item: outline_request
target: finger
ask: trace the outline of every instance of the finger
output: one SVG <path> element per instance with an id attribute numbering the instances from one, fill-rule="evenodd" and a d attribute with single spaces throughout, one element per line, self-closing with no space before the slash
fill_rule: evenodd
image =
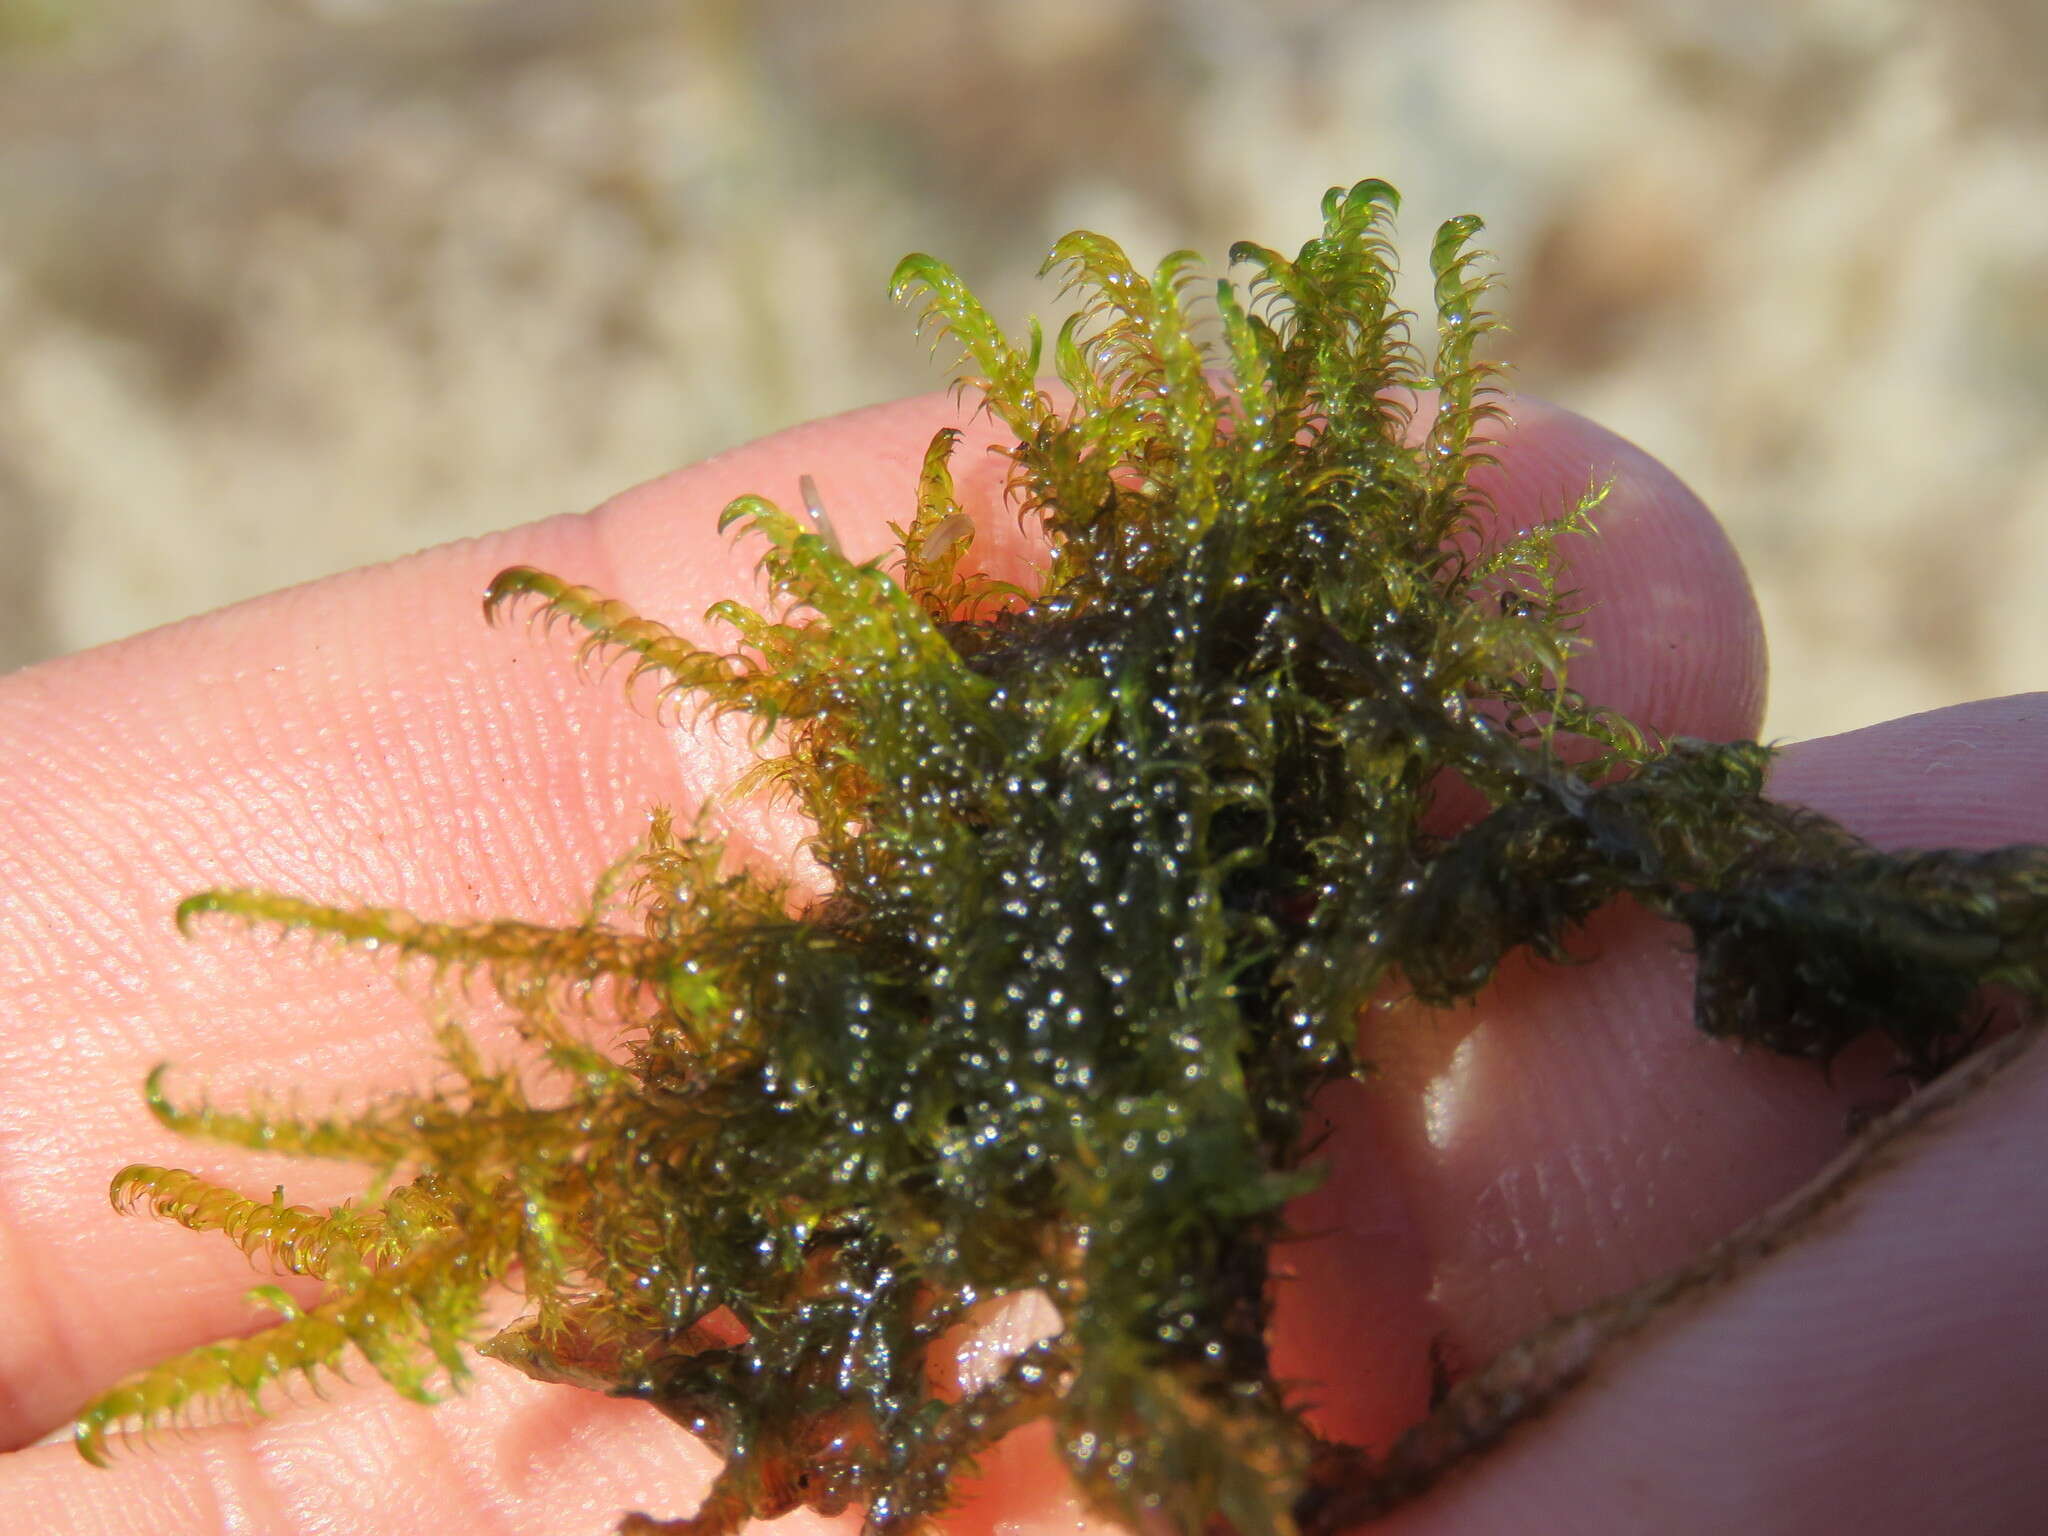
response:
<path id="1" fill-rule="evenodd" d="M 2036 1530 L 2048 1527 L 2048 1463 L 2040 1455 L 2040 1426 L 2048 1409 L 2048 1333 L 2039 1325 L 2040 1298 L 2048 1281 L 2048 1204 L 2039 1195 L 2043 1124 L 2048 1124 L 2048 1052 L 2038 1047 L 1879 1169 L 1811 1235 L 1704 1303 L 1673 1316 L 1599 1364 L 1582 1388 L 1471 1470 L 1377 1528 L 1392 1536 L 1564 1529 L 1585 1533 L 1847 1530 L 1877 1536 Z"/>
<path id="2" fill-rule="evenodd" d="M 77 1536 L 290 1536 L 435 1532 L 442 1536 L 596 1536 L 613 1531 L 623 1510 L 685 1515 L 700 1498 L 718 1464 L 710 1452 L 645 1406 L 543 1386 L 509 1372 L 482 1373 L 464 1394 L 430 1407 L 405 1401 L 375 1385 L 330 1387 L 328 1398 L 289 1405 L 263 1421 L 187 1430 L 123 1452 L 107 1471 L 88 1467 L 65 1445 L 43 1446 L 0 1459 L 0 1501 L 9 1529 Z M 847 1528 L 801 1514 L 776 1529 L 801 1536 Z"/>
<path id="3" fill-rule="evenodd" d="M 1509 423 L 1491 449 L 1498 462 L 1475 469 L 1470 484 L 1490 512 L 1485 522 L 1494 538 L 1553 520 L 1595 489 L 1604 492 L 1593 513 L 1594 535 L 1562 541 L 1563 588 L 1576 592 L 1585 611 L 1578 630 L 1588 649 L 1571 665 L 1570 684 L 1591 701 L 1664 736 L 1691 736 L 1709 740 L 1753 739 L 1760 728 L 1767 681 L 1762 623 L 1738 556 L 1717 520 L 1682 481 L 1641 449 L 1583 417 L 1526 396 L 1506 400 Z"/>
<path id="4" fill-rule="evenodd" d="M 169 920 L 176 901 L 202 887 L 255 886 L 332 902 L 392 904 L 440 918 L 578 919 L 598 874 L 644 831 L 647 806 L 665 802 L 684 816 L 751 760 L 743 730 L 661 718 L 578 674 L 572 646 L 484 628 L 477 605 L 487 579 L 508 563 L 531 562 L 609 589 L 698 633 L 711 600 L 758 590 L 753 552 L 716 533 L 719 508 L 744 490 L 795 499 L 797 474 L 817 474 L 847 541 L 863 553 L 883 548 L 886 518 L 905 519 L 925 443 L 958 413 L 948 398 L 926 397 L 801 428 L 639 488 L 590 516 L 563 518 L 300 588 L 0 680 L 0 726 L 10 744 L 0 787 L 0 1298 L 0 1444 L 29 1441 L 121 1375 L 193 1343 L 252 1326 L 258 1313 L 239 1298 L 257 1277 L 231 1246 L 110 1212 L 106 1180 L 131 1159 L 200 1168 L 260 1193 L 282 1182 L 310 1203 L 356 1192 L 354 1170 L 227 1153 L 170 1137 L 145 1114 L 139 1084 L 158 1061 L 175 1063 L 171 1091 L 205 1089 L 218 1103 L 292 1091 L 311 1109 L 432 1081 L 433 1051 L 419 988 L 394 988 L 388 964 L 309 943 L 210 930 L 183 942 Z M 961 495 L 982 515 L 996 560 L 1019 558 L 1016 522 L 997 511 L 1002 472 L 980 428 L 959 452 Z M 781 858 L 797 833 L 789 815 L 727 806 L 723 824 L 740 855 Z"/>
<path id="5" fill-rule="evenodd" d="M 2048 844 L 2048 693 L 2029 693 L 1925 712 L 1847 734 L 1791 746 L 1780 756 L 1771 778 L 1772 796 L 1841 820 L 1880 847 L 1988 849 L 2016 842 Z"/>
<path id="6" fill-rule="evenodd" d="M 1826 1080 L 1809 1065 L 1736 1052 L 1691 1027 L 1692 968 L 1679 930 L 1622 909 L 1595 921 L 1588 948 L 1601 963 L 1578 968 L 1517 965 L 1470 1015 L 1393 1017 L 1379 1036 L 1381 1073 L 1361 1094 L 1360 1114 L 1379 1138 L 1373 1179 L 1392 1183 L 1410 1203 L 1414 1269 L 1426 1277 L 1426 1297 L 1410 1319 L 1406 1359 L 1444 1339 L 1464 1362 L 1477 1365 L 1541 1323 L 1674 1268 L 1809 1178 L 1844 1143 L 1846 1110 L 1883 1092 L 1876 1054 Z M 1787 750 L 1772 784 L 1776 795 L 1832 814 L 1884 846 L 1988 846 L 2048 839 L 2048 700 L 2035 696 L 1936 712 Z M 1320 1277 L 1310 1310 L 1342 1306 L 1339 1277 Z M 1973 1309 L 1966 1287 L 1950 1303 Z M 1378 1347 L 1405 1358 L 1383 1333 Z"/>

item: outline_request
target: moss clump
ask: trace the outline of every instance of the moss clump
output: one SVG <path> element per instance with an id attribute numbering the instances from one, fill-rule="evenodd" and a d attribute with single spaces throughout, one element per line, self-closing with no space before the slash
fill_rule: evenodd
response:
<path id="1" fill-rule="evenodd" d="M 779 743 L 759 771 L 808 816 L 831 893 L 804 910 L 659 814 L 609 917 L 561 931 L 508 922 L 457 927 L 246 892 L 208 892 L 180 910 L 310 928 L 487 974 L 554 1072 L 542 1089 L 443 1032 L 461 1090 L 319 1122 L 151 1102 L 168 1125 L 219 1141 L 363 1160 L 373 1194 L 325 1213 L 237 1195 L 179 1170 L 124 1169 L 113 1194 L 328 1282 L 327 1300 L 254 1336 L 197 1350 L 119 1386 L 81 1416 L 80 1448 L 99 1459 L 108 1428 L 334 1366 L 352 1348 L 413 1396 L 460 1373 L 490 1287 L 520 1287 L 530 1314 L 484 1348 L 537 1376 L 649 1401 L 725 1452 L 725 1469 L 695 1516 L 656 1527 L 713 1536 L 752 1516 L 865 1504 L 874 1531 L 908 1530 L 944 1507 L 958 1472 L 1009 1427 L 1050 1418 L 1070 1470 L 1097 1508 L 1154 1529 L 1273 1536 L 1313 1523 L 1332 1479 L 1373 1477 L 1365 1458 L 1319 1445 L 1267 1368 L 1268 1260 L 1288 1200 L 1317 1177 L 1301 1149 L 1303 1110 L 1318 1086 L 1352 1072 L 1355 1015 L 1389 982 L 1437 1003 L 1471 994 L 1515 946 L 1557 955 L 1574 923 L 1622 892 L 1690 925 L 1699 942 L 1701 1025 L 1823 1060 L 1872 1027 L 1927 1073 L 1962 1049 L 1981 982 L 2043 990 L 2042 855 L 1880 857 L 1832 825 L 1763 800 L 1764 748 L 1652 742 L 1568 688 L 1572 608 L 1553 580 L 1557 544 L 1586 525 L 1597 498 L 1499 547 L 1483 548 L 1468 478 L 1491 407 L 1474 347 L 1490 326 L 1463 218 L 1436 237 L 1437 346 L 1426 368 L 1391 297 L 1390 188 L 1369 180 L 1325 199 L 1323 232 L 1292 257 L 1240 244 L 1249 289 L 1199 281 L 1185 251 L 1144 276 L 1104 237 L 1070 234 L 1048 261 L 1085 302 L 1051 349 L 1065 398 L 1040 383 L 1040 339 L 1006 340 L 947 267 L 912 256 L 894 284 L 966 350 L 972 385 L 1014 433 L 1012 496 L 1053 548 L 1041 590 L 1027 596 L 975 577 L 942 432 L 928 454 L 892 574 L 841 554 L 827 522 L 743 498 L 725 519 L 763 544 L 771 610 L 719 605 L 732 648 L 707 650 L 591 591 L 524 568 L 497 577 L 486 609 L 533 603 L 690 706 L 744 713 Z M 926 1354 L 980 1302 L 1035 1289 L 1053 1300 L 1063 1329 L 964 1400 L 933 1390 Z M 1476 789 L 1489 811 L 1462 832 L 1427 817 L 1448 775 Z M 596 1045 L 579 1017 L 596 999 L 618 1011 L 619 1038 Z M 1440 395 L 1426 427 L 1410 417 L 1421 389 Z"/>

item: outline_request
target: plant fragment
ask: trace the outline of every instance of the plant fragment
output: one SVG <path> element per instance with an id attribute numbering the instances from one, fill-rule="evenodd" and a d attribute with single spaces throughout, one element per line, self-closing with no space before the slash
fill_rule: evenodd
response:
<path id="1" fill-rule="evenodd" d="M 1352 1073 L 1355 1016 L 1388 984 L 1440 1005 L 1472 995 L 1516 947 L 1559 959 L 1575 924 L 1623 893 L 1692 930 L 1700 1027 L 1824 1062 L 1873 1029 L 1923 1078 L 1966 1052 L 1985 983 L 2037 1000 L 2048 985 L 2048 853 L 1880 855 L 1825 819 L 1765 800 L 1766 747 L 1655 740 L 1570 689 L 1574 606 L 1559 584 L 1559 546 L 1591 525 L 1597 493 L 1545 526 L 1485 548 L 1468 479 L 1495 411 L 1476 348 L 1492 325 L 1465 217 L 1433 243 L 1437 344 L 1426 366 L 1393 297 L 1392 188 L 1370 180 L 1325 197 L 1322 232 L 1292 257 L 1240 243 L 1248 286 L 1202 279 L 1187 251 L 1142 274 L 1103 236 L 1069 234 L 1047 263 L 1083 301 L 1050 348 L 1062 396 L 1041 381 L 1042 337 L 1007 338 L 948 267 L 912 255 L 892 285 L 963 351 L 969 385 L 1013 432 L 1011 497 L 1052 543 L 1042 587 L 1027 595 L 976 574 L 943 431 L 927 453 L 893 569 L 848 558 L 809 489 L 804 516 L 742 497 L 723 521 L 761 544 L 771 604 L 716 606 L 733 644 L 710 649 L 560 577 L 517 567 L 491 583 L 486 612 L 531 608 L 686 706 L 744 713 L 774 742 L 757 772 L 802 808 L 831 891 L 805 908 L 657 810 L 619 901 L 580 927 L 443 923 L 237 890 L 195 895 L 178 914 L 297 926 L 481 974 L 508 1001 L 551 1077 L 484 1062 L 457 1026 L 440 1033 L 460 1088 L 320 1120 L 150 1101 L 172 1128 L 225 1143 L 360 1160 L 372 1192 L 327 1212 L 242 1196 L 179 1169 L 125 1168 L 112 1194 L 326 1283 L 325 1298 L 253 1336 L 192 1351 L 114 1388 L 79 1417 L 79 1449 L 101 1461 L 111 1429 L 336 1368 L 352 1350 L 413 1397 L 459 1377 L 493 1286 L 523 1290 L 529 1312 L 482 1348 L 534 1376 L 648 1401 L 722 1451 L 726 1466 L 695 1514 L 622 1527 L 717 1536 L 754 1517 L 864 1505 L 872 1532 L 908 1531 L 939 1512 L 976 1454 L 1017 1424 L 1048 1418 L 1077 1485 L 1107 1515 L 1189 1534 L 1219 1519 L 1244 1536 L 1329 1528 L 1339 1483 L 1371 1484 L 1372 1459 L 1319 1442 L 1267 1367 L 1268 1265 L 1288 1200 L 1318 1177 L 1302 1118 L 1317 1087 Z M 983 1302 L 1036 1290 L 1052 1300 L 1062 1329 L 964 1398 L 937 1389 L 926 1357 Z M 1487 811 L 1462 831 L 1427 819 L 1449 775 L 1476 789 Z M 615 1011 L 618 1040 L 594 1045 L 580 1011 Z"/>

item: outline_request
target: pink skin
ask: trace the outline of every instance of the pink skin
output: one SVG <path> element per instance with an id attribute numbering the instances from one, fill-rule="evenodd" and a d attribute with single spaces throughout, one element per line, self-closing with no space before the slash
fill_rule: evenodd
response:
<path id="1" fill-rule="evenodd" d="M 420 1081 L 432 1068 L 418 997 L 375 959 L 221 930 L 180 942 L 167 919 L 177 897 L 207 885 L 248 885 L 453 916 L 574 917 L 596 873 L 637 835 L 650 802 L 690 811 L 748 760 L 741 734 L 655 720 L 578 677 L 565 645 L 482 629 L 474 598 L 502 565 L 535 563 L 687 624 L 715 598 L 753 589 L 752 553 L 714 534 L 717 508 L 745 490 L 797 505 L 796 476 L 812 473 L 850 552 L 883 548 L 931 431 L 956 409 L 934 396 L 805 426 L 630 491 L 601 508 L 319 583 L 1 679 L 0 684 L 0 1338 L 0 1437 L 0 1525 L 43 1532 L 602 1532 L 619 1510 L 687 1511 L 712 1469 L 709 1456 L 645 1409 L 528 1382 L 486 1362 L 469 1393 L 432 1411 L 346 1384 L 264 1420 L 165 1436 L 100 1473 L 39 1438 L 111 1381 L 182 1347 L 252 1326 L 249 1267 L 227 1244 L 109 1211 L 105 1179 L 122 1161 L 161 1160 L 311 1200 L 348 1194 L 351 1173 L 183 1144 L 147 1119 L 137 1085 L 159 1059 L 220 1097 L 298 1084 L 311 1102 Z M 1323 1238 L 1287 1249 L 1275 1352 L 1333 1432 L 1381 1445 L 1423 1408 L 1433 1345 L 1473 1363 L 1547 1317 L 1677 1263 L 1806 1177 L 1840 1144 L 1843 1109 L 1880 1091 L 1868 1071 L 1826 1083 L 1808 1067 L 1733 1053 L 1689 1030 L 1689 963 L 1672 930 L 1626 910 L 1594 923 L 1579 968 L 1517 964 L 1476 1007 L 1439 1017 L 1392 1009 L 1366 1023 L 1376 1080 L 1330 1098 L 1332 1179 L 1296 1216 Z M 1969 1104 L 1810 1242 L 1617 1356 L 1590 1390 L 1385 1528 L 1406 1532 L 2028 1529 L 2048 1519 L 2038 1425 L 2048 1418 L 2048 1202 L 2038 1198 L 2048 1067 L 2037 1055 Z M 1600 537 L 1574 550 L 1574 583 L 1597 604 L 1575 681 L 1590 696 L 1668 732 L 1727 738 L 1756 731 L 1763 689 L 1762 637 L 1739 566 L 1709 514 L 1665 470 L 1589 423 L 1526 400 L 1502 442 L 1497 517 L 1524 526 L 1611 477 Z M 1993 700 L 1793 749 L 1776 786 L 1893 844 L 2048 841 L 2048 700 Z M 956 1530 L 1073 1530 L 1075 1511 L 1038 1437 L 994 1455 Z M 997 503 L 1000 473 L 978 428 L 960 458 L 963 491 L 998 574 L 1029 568 L 1035 548 Z M 743 805 L 723 813 L 734 845 L 765 864 L 786 861 L 797 829 L 776 812 Z"/>

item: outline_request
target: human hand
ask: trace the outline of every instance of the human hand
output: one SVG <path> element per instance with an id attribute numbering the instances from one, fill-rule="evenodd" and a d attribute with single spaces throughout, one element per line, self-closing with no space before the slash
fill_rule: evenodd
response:
<path id="1" fill-rule="evenodd" d="M 576 917 L 598 872 L 639 835 L 649 803 L 691 808 L 750 761 L 741 730 L 659 721 L 577 676 L 566 650 L 482 630 L 474 598 L 499 567 L 535 563 L 674 619 L 752 586 L 753 553 L 714 534 L 717 509 L 747 490 L 794 505 L 797 474 L 816 476 L 848 550 L 883 548 L 885 520 L 904 517 L 924 444 L 953 409 L 931 397 L 803 427 L 628 493 L 601 509 L 320 583 L 0 680 L 0 914 L 0 1436 L 24 1445 L 129 1370 L 255 1323 L 249 1268 L 228 1245 L 109 1212 L 105 1180 L 129 1159 L 182 1164 L 315 1203 L 353 1193 L 348 1172 L 180 1143 L 148 1120 L 138 1084 L 159 1059 L 221 1100 L 296 1084 L 312 1100 L 420 1081 L 434 1060 L 419 1001 L 369 957 L 227 933 L 179 942 L 168 912 L 197 888 L 245 885 L 447 916 Z M 1311 1382 L 1328 1432 L 1379 1446 L 1426 1407 L 1434 1351 L 1473 1365 L 1547 1318 L 1677 1264 L 1813 1172 L 1841 1144 L 1844 1110 L 1878 1091 L 1849 1064 L 1832 1086 L 1808 1065 L 1737 1054 L 1690 1031 L 1690 968 L 1674 930 L 1621 910 L 1591 924 L 1583 968 L 1516 964 L 1473 1010 L 1375 1015 L 1365 1049 L 1381 1075 L 1333 1099 L 1332 1177 L 1296 1218 L 1325 1237 L 1283 1251 L 1275 1368 Z M 2008 1073 L 1793 1253 L 1618 1354 L 1589 1389 L 1387 1528 L 1401 1530 L 2024 1529 L 2048 1504 L 2032 1430 L 2048 1403 L 2048 1348 L 2032 1319 L 2048 1266 L 2048 1213 L 2030 1188 L 2048 1101 L 2048 1068 L 2031 1059 Z M 60 1444 L 17 1451 L 0 1464 L 0 1507 L 19 1528 L 55 1532 L 607 1530 L 620 1510 L 687 1511 L 713 1461 L 649 1409 L 534 1383 L 486 1362 L 466 1395 L 429 1412 L 368 1384 L 252 1422 L 168 1435 L 98 1473 Z M 1738 567 L 1707 513 L 1663 470 L 1589 424 L 1525 401 L 1500 449 L 1495 515 L 1519 526 L 1566 508 L 1591 479 L 1614 477 L 1599 538 L 1574 552 L 1574 581 L 1596 604 L 1574 681 L 1589 697 L 1670 734 L 1738 738 L 1757 730 L 1764 670 L 1756 617 Z M 2005 699 L 1790 750 L 1775 786 L 1890 845 L 2048 841 L 2048 703 Z M 999 1449 L 955 1529 L 1073 1526 L 1076 1510 L 1037 1442 Z M 955 460 L 961 498 L 983 526 L 977 554 L 1001 577 L 1033 563 L 977 429 Z M 799 831 L 773 809 L 742 803 L 722 812 L 736 853 L 787 861 Z"/>

